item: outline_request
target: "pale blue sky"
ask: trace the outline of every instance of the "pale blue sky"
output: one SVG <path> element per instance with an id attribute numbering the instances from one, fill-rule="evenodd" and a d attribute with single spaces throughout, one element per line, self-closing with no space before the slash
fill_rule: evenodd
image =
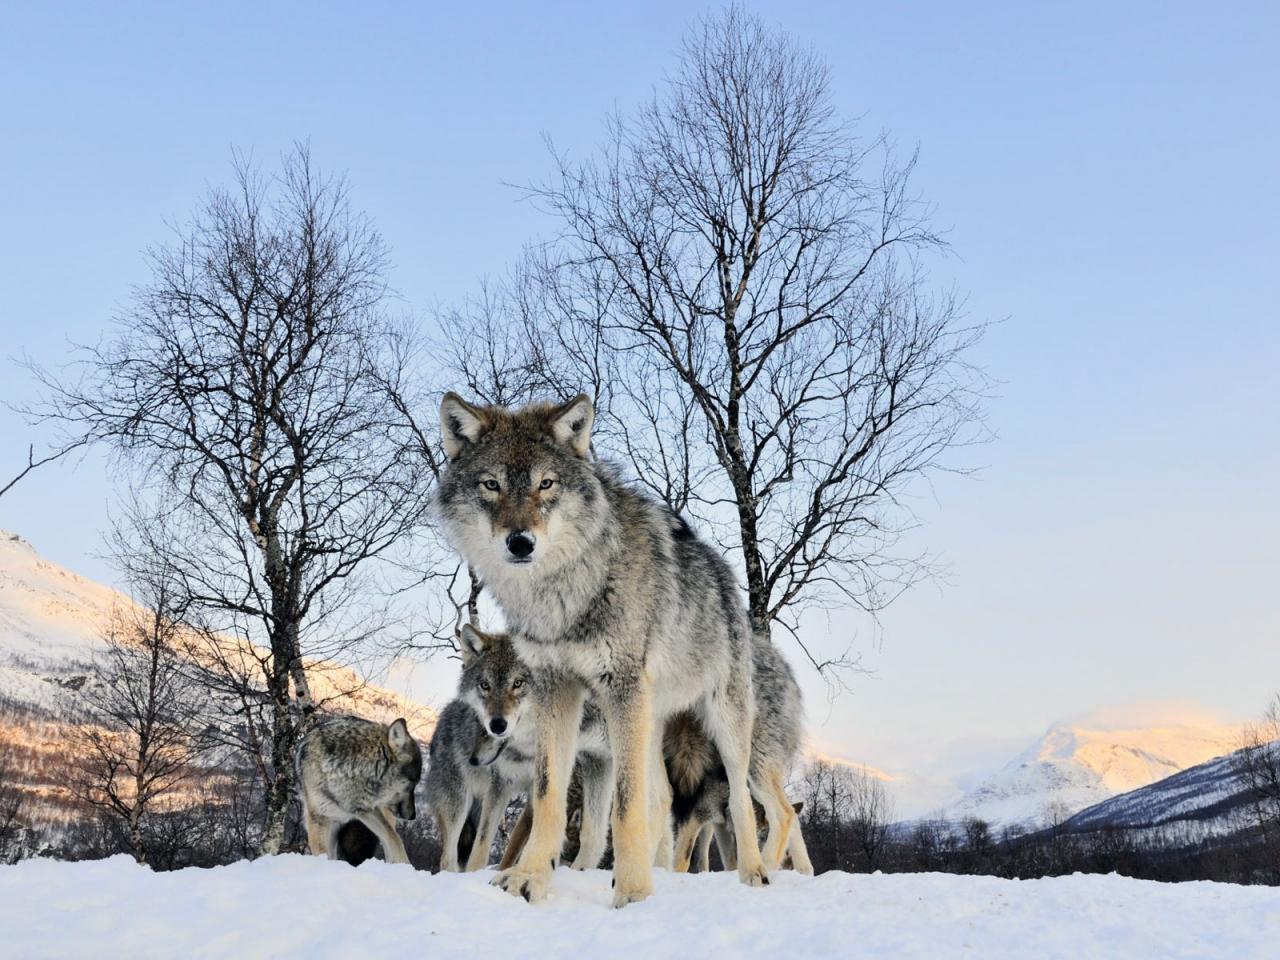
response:
<path id="1" fill-rule="evenodd" d="M 989 412 L 999 440 L 977 453 L 982 479 L 942 481 L 918 506 L 927 523 L 919 540 L 951 563 L 946 584 L 916 590 L 885 617 L 882 644 L 858 628 L 874 677 L 830 709 L 812 689 L 813 740 L 887 767 L 914 765 L 947 742 L 1026 738 L 1060 716 L 1140 699 L 1191 699 L 1228 714 L 1251 715 L 1280 684 L 1280 515 L 1275 502 L 1280 454 L 1280 243 L 1279 8 L 1271 4 L 914 4 L 826 2 L 748 5 L 815 46 L 829 59 L 839 110 L 922 150 L 917 186 L 936 203 L 957 255 L 945 267 L 969 292 L 974 317 L 1007 320 L 992 332 L 979 358 L 1002 384 Z M 503 268 L 546 223 L 502 184 L 545 173 L 544 132 L 576 154 L 592 146 L 607 110 L 633 106 L 663 76 L 694 6 L 543 2 L 536 4 L 368 4 L 25 4 L 0 11 L 0 318 L 5 350 L 58 364 L 70 339 L 93 341 L 145 271 L 141 253 L 227 172 L 232 146 L 270 161 L 295 138 L 309 138 L 320 164 L 349 172 L 356 202 L 375 218 L 394 251 L 393 282 L 411 309 L 460 297 Z M 49 557 L 98 579 L 112 576 L 93 556 L 112 491 L 97 458 L 75 468 L 49 468 L 0 501 L 0 527 L 19 530 Z M 8 463 L 29 439 L 19 420 L 0 410 Z M 13 366 L 3 371 L 4 398 L 22 400 L 30 388 Z"/>

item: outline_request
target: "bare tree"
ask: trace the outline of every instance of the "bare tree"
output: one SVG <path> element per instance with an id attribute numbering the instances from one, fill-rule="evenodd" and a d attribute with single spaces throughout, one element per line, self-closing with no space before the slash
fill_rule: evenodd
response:
<path id="1" fill-rule="evenodd" d="M 612 432 L 645 482 L 725 533 L 726 546 L 740 550 L 753 625 L 790 627 L 806 604 L 848 602 L 875 613 L 928 568 L 924 558 L 899 555 L 898 540 L 909 519 L 900 497 L 912 482 L 943 466 L 947 451 L 981 437 L 982 378 L 965 360 L 982 329 L 964 324 L 955 296 L 931 288 L 922 258 L 944 246 L 909 184 L 916 157 L 899 164 L 882 137 L 864 143 L 833 113 L 825 64 L 814 54 L 733 6 L 708 20 L 686 41 L 678 69 L 663 91 L 632 117 L 612 119 L 601 154 L 581 164 L 557 155 L 558 173 L 529 195 L 562 223 L 560 235 L 534 258 L 534 292 L 519 282 L 523 298 L 537 304 L 535 342 L 578 347 L 578 383 L 591 383 L 594 357 L 606 358 L 612 394 L 603 406 L 602 446 Z M 821 670 L 837 664 L 810 656 Z"/>
<path id="2" fill-rule="evenodd" d="M 149 851 L 144 835 L 144 821 L 174 799 L 175 793 L 197 773 L 198 746 L 195 734 L 204 708 L 198 689 L 188 680 L 179 650 L 178 637 L 185 598 L 174 598 L 167 580 L 148 582 L 139 599 L 148 605 L 115 609 L 104 637 L 105 651 L 95 664 L 96 681 L 84 688 L 85 723 L 80 727 L 79 742 L 86 756 L 74 785 L 76 796 L 97 810 L 116 818 L 127 831 L 134 858 L 141 864 L 149 863 Z"/>
<path id="3" fill-rule="evenodd" d="M 818 872 L 830 869 L 874 871 L 881 868 L 890 839 L 890 829 L 893 819 L 893 805 L 883 783 L 868 770 L 817 759 L 806 765 L 797 786 L 803 805 L 801 809 L 802 826 L 811 857 Z"/>
<path id="4" fill-rule="evenodd" d="M 79 380 L 43 375 L 52 400 L 37 413 L 61 422 L 72 435 L 109 445 L 138 480 L 145 505 L 132 527 L 143 532 L 156 513 L 164 513 L 173 536 L 151 536 L 138 562 L 161 558 L 204 623 L 269 653 L 262 666 L 271 709 L 270 770 L 263 852 L 278 852 L 293 788 L 290 758 L 299 726 L 315 711 L 302 656 L 336 656 L 386 625 L 385 611 L 371 607 L 370 597 L 381 596 L 371 561 L 389 559 L 424 522 L 431 487 L 429 474 L 386 385 L 401 380 L 394 332 L 384 318 L 386 247 L 367 219 L 351 210 L 345 181 L 318 175 L 304 146 L 285 157 L 280 174 L 267 180 L 246 162 L 237 161 L 232 189 L 215 189 L 172 245 L 151 252 L 151 281 L 138 290 L 113 339 L 84 353 Z"/>
<path id="5" fill-rule="evenodd" d="M 1273 859 L 1280 859 L 1280 695 L 1272 700 L 1260 721 L 1245 728 L 1241 748 L 1235 755 L 1235 769 L 1238 780 L 1247 792 L 1248 807 L 1254 823 Z"/>
<path id="6" fill-rule="evenodd" d="M 849 806 L 849 825 L 852 842 L 862 855 L 869 871 L 881 869 L 894 817 L 893 804 L 882 780 L 874 776 L 866 768 L 852 773 L 852 788 Z"/>
<path id="7" fill-rule="evenodd" d="M 803 802 L 800 815 L 805 838 L 816 873 L 834 869 L 849 870 L 854 868 L 849 824 L 854 786 L 853 772 L 846 766 L 817 758 L 804 768 L 798 786 L 799 795 Z"/>

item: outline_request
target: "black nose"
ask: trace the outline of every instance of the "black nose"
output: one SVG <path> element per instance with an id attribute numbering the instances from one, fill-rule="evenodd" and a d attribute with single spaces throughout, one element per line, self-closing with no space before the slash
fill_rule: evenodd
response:
<path id="1" fill-rule="evenodd" d="M 506 542 L 509 553 L 517 558 L 524 559 L 531 555 L 535 547 L 535 539 L 533 534 L 523 531 L 515 531 L 508 536 Z"/>
<path id="2" fill-rule="evenodd" d="M 496 735 L 501 735 L 507 730 L 507 721 L 501 717 L 495 717 L 490 720 L 489 726 L 492 733 Z"/>

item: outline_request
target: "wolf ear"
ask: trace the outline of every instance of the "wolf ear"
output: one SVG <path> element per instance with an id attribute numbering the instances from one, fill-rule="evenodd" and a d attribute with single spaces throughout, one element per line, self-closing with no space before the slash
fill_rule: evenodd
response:
<path id="1" fill-rule="evenodd" d="M 592 425 L 594 420 L 594 409 L 590 399 L 587 395 L 581 393 L 578 397 L 553 411 L 551 429 L 556 442 L 566 447 L 579 457 L 585 457 L 589 449 Z"/>
<path id="2" fill-rule="evenodd" d="M 406 748 L 412 739 L 407 727 L 407 721 L 403 718 L 399 718 L 389 725 L 388 730 L 388 739 L 393 749 L 399 752 Z"/>
<path id="3" fill-rule="evenodd" d="M 487 638 L 468 623 L 464 623 L 461 628 L 459 636 L 463 661 L 467 663 L 484 652 L 487 644 Z"/>
<path id="4" fill-rule="evenodd" d="M 446 455 L 453 460 L 459 455 L 466 444 L 476 442 L 488 426 L 488 420 L 483 410 L 465 401 L 455 393 L 448 391 L 441 400 L 440 415 L 442 442 Z"/>

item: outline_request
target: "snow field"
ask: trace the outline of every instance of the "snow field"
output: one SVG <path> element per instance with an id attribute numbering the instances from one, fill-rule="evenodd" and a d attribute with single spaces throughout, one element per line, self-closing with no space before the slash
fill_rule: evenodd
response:
<path id="1" fill-rule="evenodd" d="M 654 897 L 619 911 L 611 910 L 609 873 L 557 870 L 550 900 L 533 906 L 489 886 L 490 873 L 433 875 L 375 861 L 357 869 L 318 858 L 289 855 L 211 869 L 155 874 L 124 857 L 80 864 L 35 860 L 0 868 L 0 955 L 17 958 L 151 957 L 216 958 L 285 957 L 348 958 L 576 958 L 742 957 L 1065 958 L 1273 960 L 1280 955 L 1280 890 L 1207 883 L 1159 884 L 1111 876 L 1077 876 L 1031 881 L 935 874 L 861 875 L 830 873 L 813 879 L 777 872 L 770 888 L 742 888 L 734 874 L 679 875 L 656 870 Z"/>

